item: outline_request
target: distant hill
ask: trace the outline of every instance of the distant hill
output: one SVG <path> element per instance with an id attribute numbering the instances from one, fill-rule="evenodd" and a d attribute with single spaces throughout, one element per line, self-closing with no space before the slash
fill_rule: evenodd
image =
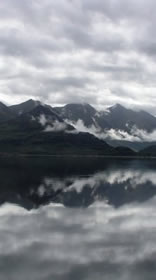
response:
<path id="1" fill-rule="evenodd" d="M 106 142 L 112 146 L 115 147 L 128 147 L 135 151 L 139 151 L 138 152 L 146 148 L 151 146 L 156 145 L 156 141 L 150 141 L 152 142 L 144 141 L 140 141 L 142 142 L 137 141 L 133 141 L 117 140 L 111 140 L 107 139 Z"/>
<path id="2" fill-rule="evenodd" d="M 152 145 L 140 151 L 139 154 L 141 156 L 154 156 L 155 158 L 156 154 L 156 144 L 154 145 Z"/>

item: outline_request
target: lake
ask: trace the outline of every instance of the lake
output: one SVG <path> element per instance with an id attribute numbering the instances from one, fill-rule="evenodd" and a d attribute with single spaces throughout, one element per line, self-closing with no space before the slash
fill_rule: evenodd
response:
<path id="1" fill-rule="evenodd" d="M 104 279 L 114 280 L 118 279 L 123 280 L 155 280 L 156 270 L 156 160 L 124 160 L 89 158 L 54 158 L 51 159 L 34 158 L 30 159 L 9 159 L 0 161 L 0 279 L 5 280 L 85 280 L 100 280 Z"/>

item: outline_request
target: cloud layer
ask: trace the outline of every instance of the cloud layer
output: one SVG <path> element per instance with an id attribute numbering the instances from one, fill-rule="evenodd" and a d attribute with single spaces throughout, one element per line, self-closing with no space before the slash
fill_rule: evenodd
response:
<path id="1" fill-rule="evenodd" d="M 68 120 L 65 121 L 73 126 L 74 126 L 78 133 L 79 132 L 88 132 L 93 135 L 100 139 L 107 140 L 118 140 L 134 142 L 152 142 L 156 141 L 156 130 L 154 130 L 151 132 L 150 133 L 145 130 L 141 129 L 139 129 L 135 126 L 134 125 L 129 133 L 123 130 L 115 129 L 111 128 L 104 131 L 101 131 L 101 129 L 93 125 L 89 127 L 86 127 L 83 121 L 79 119 L 77 122 L 72 122 Z"/>
<path id="2" fill-rule="evenodd" d="M 36 98 L 54 104 L 62 104 L 72 102 L 87 102 L 98 106 L 103 105 L 109 105 L 117 102 L 137 108 L 144 108 L 155 114 L 155 105 L 156 98 L 155 91 L 156 83 L 155 85 L 156 66 L 155 62 L 156 48 L 155 31 L 154 27 L 156 22 L 155 15 L 155 1 L 151 0 L 147 1 L 143 0 L 136 1 L 120 0 L 108 0 L 104 1 L 100 0 L 60 0 L 56 1 L 48 0 L 43 1 L 39 0 L 34 1 L 7 0 L 0 3 L 0 58 L 1 62 L 0 69 L 0 99 L 5 102 L 10 104 L 22 101 L 28 98 Z"/>

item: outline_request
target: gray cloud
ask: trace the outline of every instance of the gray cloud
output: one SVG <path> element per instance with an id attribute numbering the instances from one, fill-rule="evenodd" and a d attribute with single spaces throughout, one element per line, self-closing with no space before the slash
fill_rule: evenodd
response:
<path id="1" fill-rule="evenodd" d="M 22 101 L 28 98 L 37 98 L 52 104 L 63 104 L 69 102 L 89 102 L 95 105 L 109 105 L 115 103 L 129 104 L 135 108 L 144 108 L 156 114 L 154 106 L 156 85 L 155 80 L 156 71 L 155 56 L 155 31 L 154 27 L 156 22 L 154 11 L 156 5 L 154 0 L 147 1 L 109 0 L 104 1 L 100 0 L 62 0 L 54 1 L 50 0 L 42 1 L 40 0 L 34 1 L 7 0 L 0 3 L 0 58 L 1 62 L 0 69 L 0 98 L 2 101 L 10 104 Z"/>

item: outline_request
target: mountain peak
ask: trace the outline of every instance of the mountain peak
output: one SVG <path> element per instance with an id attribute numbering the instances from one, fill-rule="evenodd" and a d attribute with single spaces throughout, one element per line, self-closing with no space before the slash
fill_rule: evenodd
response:
<path id="1" fill-rule="evenodd" d="M 81 103 L 70 103 L 64 106 L 77 106 L 88 107 L 92 107 L 89 103 L 83 102 Z"/>
<path id="2" fill-rule="evenodd" d="M 72 109 L 80 110 L 84 111 L 84 109 L 86 113 L 88 110 L 94 112 L 96 111 L 94 107 L 87 103 L 70 103 L 66 105 L 65 104 L 64 108 L 74 110 Z"/>
<path id="3" fill-rule="evenodd" d="M 56 107 L 54 108 L 59 115 L 60 113 L 60 115 L 63 119 L 67 119 L 74 123 L 78 121 L 78 120 L 82 120 L 85 126 L 91 126 L 94 122 L 94 118 L 96 113 L 96 109 L 89 104 L 87 103 L 70 103 L 62 107 Z"/>
<path id="4" fill-rule="evenodd" d="M 30 99 L 26 101 L 16 105 L 10 106 L 10 108 L 13 112 L 17 114 L 21 114 L 26 113 L 30 111 L 42 103 L 40 101 L 32 100 L 34 99 Z"/>
<path id="5" fill-rule="evenodd" d="M 125 107 L 118 103 L 116 103 L 116 104 L 110 107 L 109 106 L 109 110 L 123 109 L 125 109 Z"/>
<path id="6" fill-rule="evenodd" d="M 37 100 L 31 99 L 30 99 L 20 104 L 32 104 L 36 105 L 36 106 L 41 104 L 41 102 Z"/>

